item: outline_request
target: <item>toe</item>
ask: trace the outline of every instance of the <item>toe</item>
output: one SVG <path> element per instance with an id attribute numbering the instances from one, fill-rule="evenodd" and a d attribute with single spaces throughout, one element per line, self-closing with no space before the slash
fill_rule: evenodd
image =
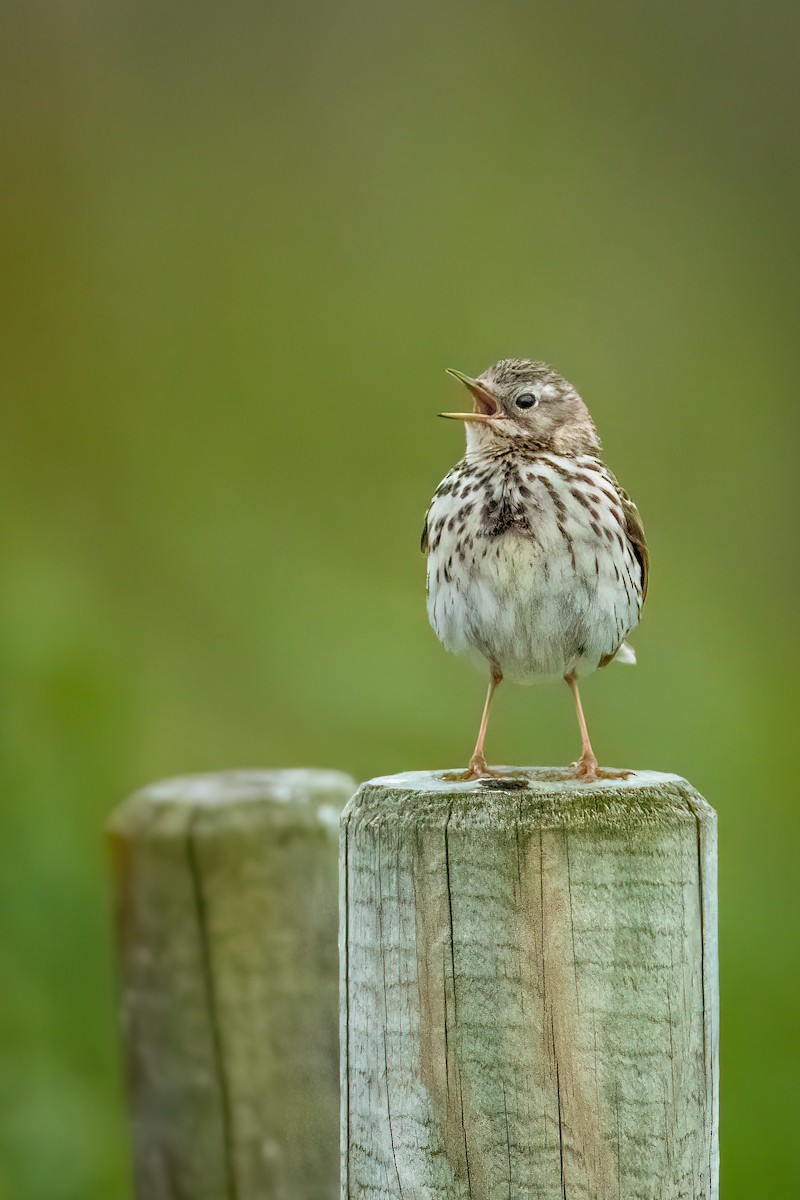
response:
<path id="1" fill-rule="evenodd" d="M 598 779 L 598 765 L 595 759 L 583 758 L 572 765 L 572 770 L 576 779 L 589 782 Z"/>
<path id="2" fill-rule="evenodd" d="M 469 766 L 463 777 L 465 781 L 487 778 L 498 778 L 500 773 L 492 770 L 487 764 L 484 758 L 473 757 L 470 761 Z"/>
<path id="3" fill-rule="evenodd" d="M 600 780 L 626 779 L 632 776 L 633 772 L 624 770 L 605 768 L 600 768 L 596 761 L 582 760 L 572 765 L 572 771 L 575 778 L 583 782 L 594 782 Z"/>

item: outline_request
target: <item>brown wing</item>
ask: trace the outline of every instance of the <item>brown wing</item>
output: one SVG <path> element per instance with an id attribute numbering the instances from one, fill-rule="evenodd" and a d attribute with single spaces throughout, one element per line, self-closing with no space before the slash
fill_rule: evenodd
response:
<path id="1" fill-rule="evenodd" d="M 622 505 L 626 528 L 626 532 L 640 565 L 642 574 L 642 602 L 644 603 L 647 594 L 649 579 L 649 556 L 643 524 L 637 508 L 624 489 L 614 480 L 615 485 Z"/>
<path id="2" fill-rule="evenodd" d="M 420 542 L 420 549 L 422 553 L 427 555 L 429 549 L 428 536 L 428 519 L 430 508 L 425 515 L 423 527 Z"/>

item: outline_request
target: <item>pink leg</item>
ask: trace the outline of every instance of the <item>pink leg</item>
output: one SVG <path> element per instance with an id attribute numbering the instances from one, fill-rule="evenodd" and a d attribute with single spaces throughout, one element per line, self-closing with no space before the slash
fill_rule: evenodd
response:
<path id="1" fill-rule="evenodd" d="M 632 775 L 629 771 L 600 768 L 592 747 L 579 693 L 577 677 L 574 673 L 564 677 L 573 694 L 581 733 L 582 745 L 581 759 L 572 766 L 576 778 L 590 783 L 599 779 L 611 779 L 626 778 Z"/>
<path id="2" fill-rule="evenodd" d="M 485 759 L 484 748 L 491 703 L 495 691 L 503 677 L 499 668 L 492 666 L 491 675 L 475 749 L 469 763 L 469 767 L 464 779 L 470 779 L 484 777 L 491 777 L 493 773 L 488 767 Z"/>
<path id="3" fill-rule="evenodd" d="M 598 762 L 591 745 L 587 726 L 582 706 L 578 685 L 577 677 L 574 673 L 564 677 L 573 694 L 582 740 L 582 752 L 580 760 L 574 765 L 577 778 L 584 779 L 590 781 L 598 778 Z"/>

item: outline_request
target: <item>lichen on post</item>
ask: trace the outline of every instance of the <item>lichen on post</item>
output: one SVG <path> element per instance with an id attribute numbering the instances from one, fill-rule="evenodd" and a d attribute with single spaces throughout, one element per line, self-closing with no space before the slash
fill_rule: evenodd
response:
<path id="1" fill-rule="evenodd" d="M 504 778 L 467 783 L 448 773 L 414 773 L 373 780 L 360 788 L 343 815 L 340 846 L 342 1200 L 562 1200 L 715 1200 L 718 1195 L 717 1101 L 718 1009 L 716 922 L 716 816 L 685 779 L 641 771 L 624 779 L 579 784 L 558 770 L 508 770 Z"/>
<path id="2" fill-rule="evenodd" d="M 168 780 L 131 796 L 113 815 L 108 827 L 115 869 L 118 969 L 137 1197 L 148 1200 L 332 1200 L 338 1193 L 337 964 L 336 960 L 337 882 L 336 840 L 340 811 L 356 786 L 348 776 L 328 771 L 236 771 Z"/>

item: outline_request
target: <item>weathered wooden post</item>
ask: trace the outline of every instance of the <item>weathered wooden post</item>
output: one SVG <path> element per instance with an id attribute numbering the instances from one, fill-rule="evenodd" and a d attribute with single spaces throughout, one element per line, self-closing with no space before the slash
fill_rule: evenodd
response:
<path id="1" fill-rule="evenodd" d="M 443 773 L 399 775 L 370 781 L 354 796 L 342 819 L 340 910 L 343 1200 L 713 1200 L 718 1196 L 718 1010 L 715 812 L 686 781 L 672 775 L 637 773 L 626 779 L 580 785 L 556 770 L 526 769 L 497 781 L 463 783 Z"/>
<path id="2" fill-rule="evenodd" d="M 336 836 L 340 811 L 356 786 L 349 777 L 329 771 L 240 771 L 170 780 L 135 793 L 112 816 L 109 831 L 116 870 L 117 944 L 137 1196 L 142 1200 L 332 1200 L 338 1190 L 337 964 L 336 959 L 337 883 Z"/>

